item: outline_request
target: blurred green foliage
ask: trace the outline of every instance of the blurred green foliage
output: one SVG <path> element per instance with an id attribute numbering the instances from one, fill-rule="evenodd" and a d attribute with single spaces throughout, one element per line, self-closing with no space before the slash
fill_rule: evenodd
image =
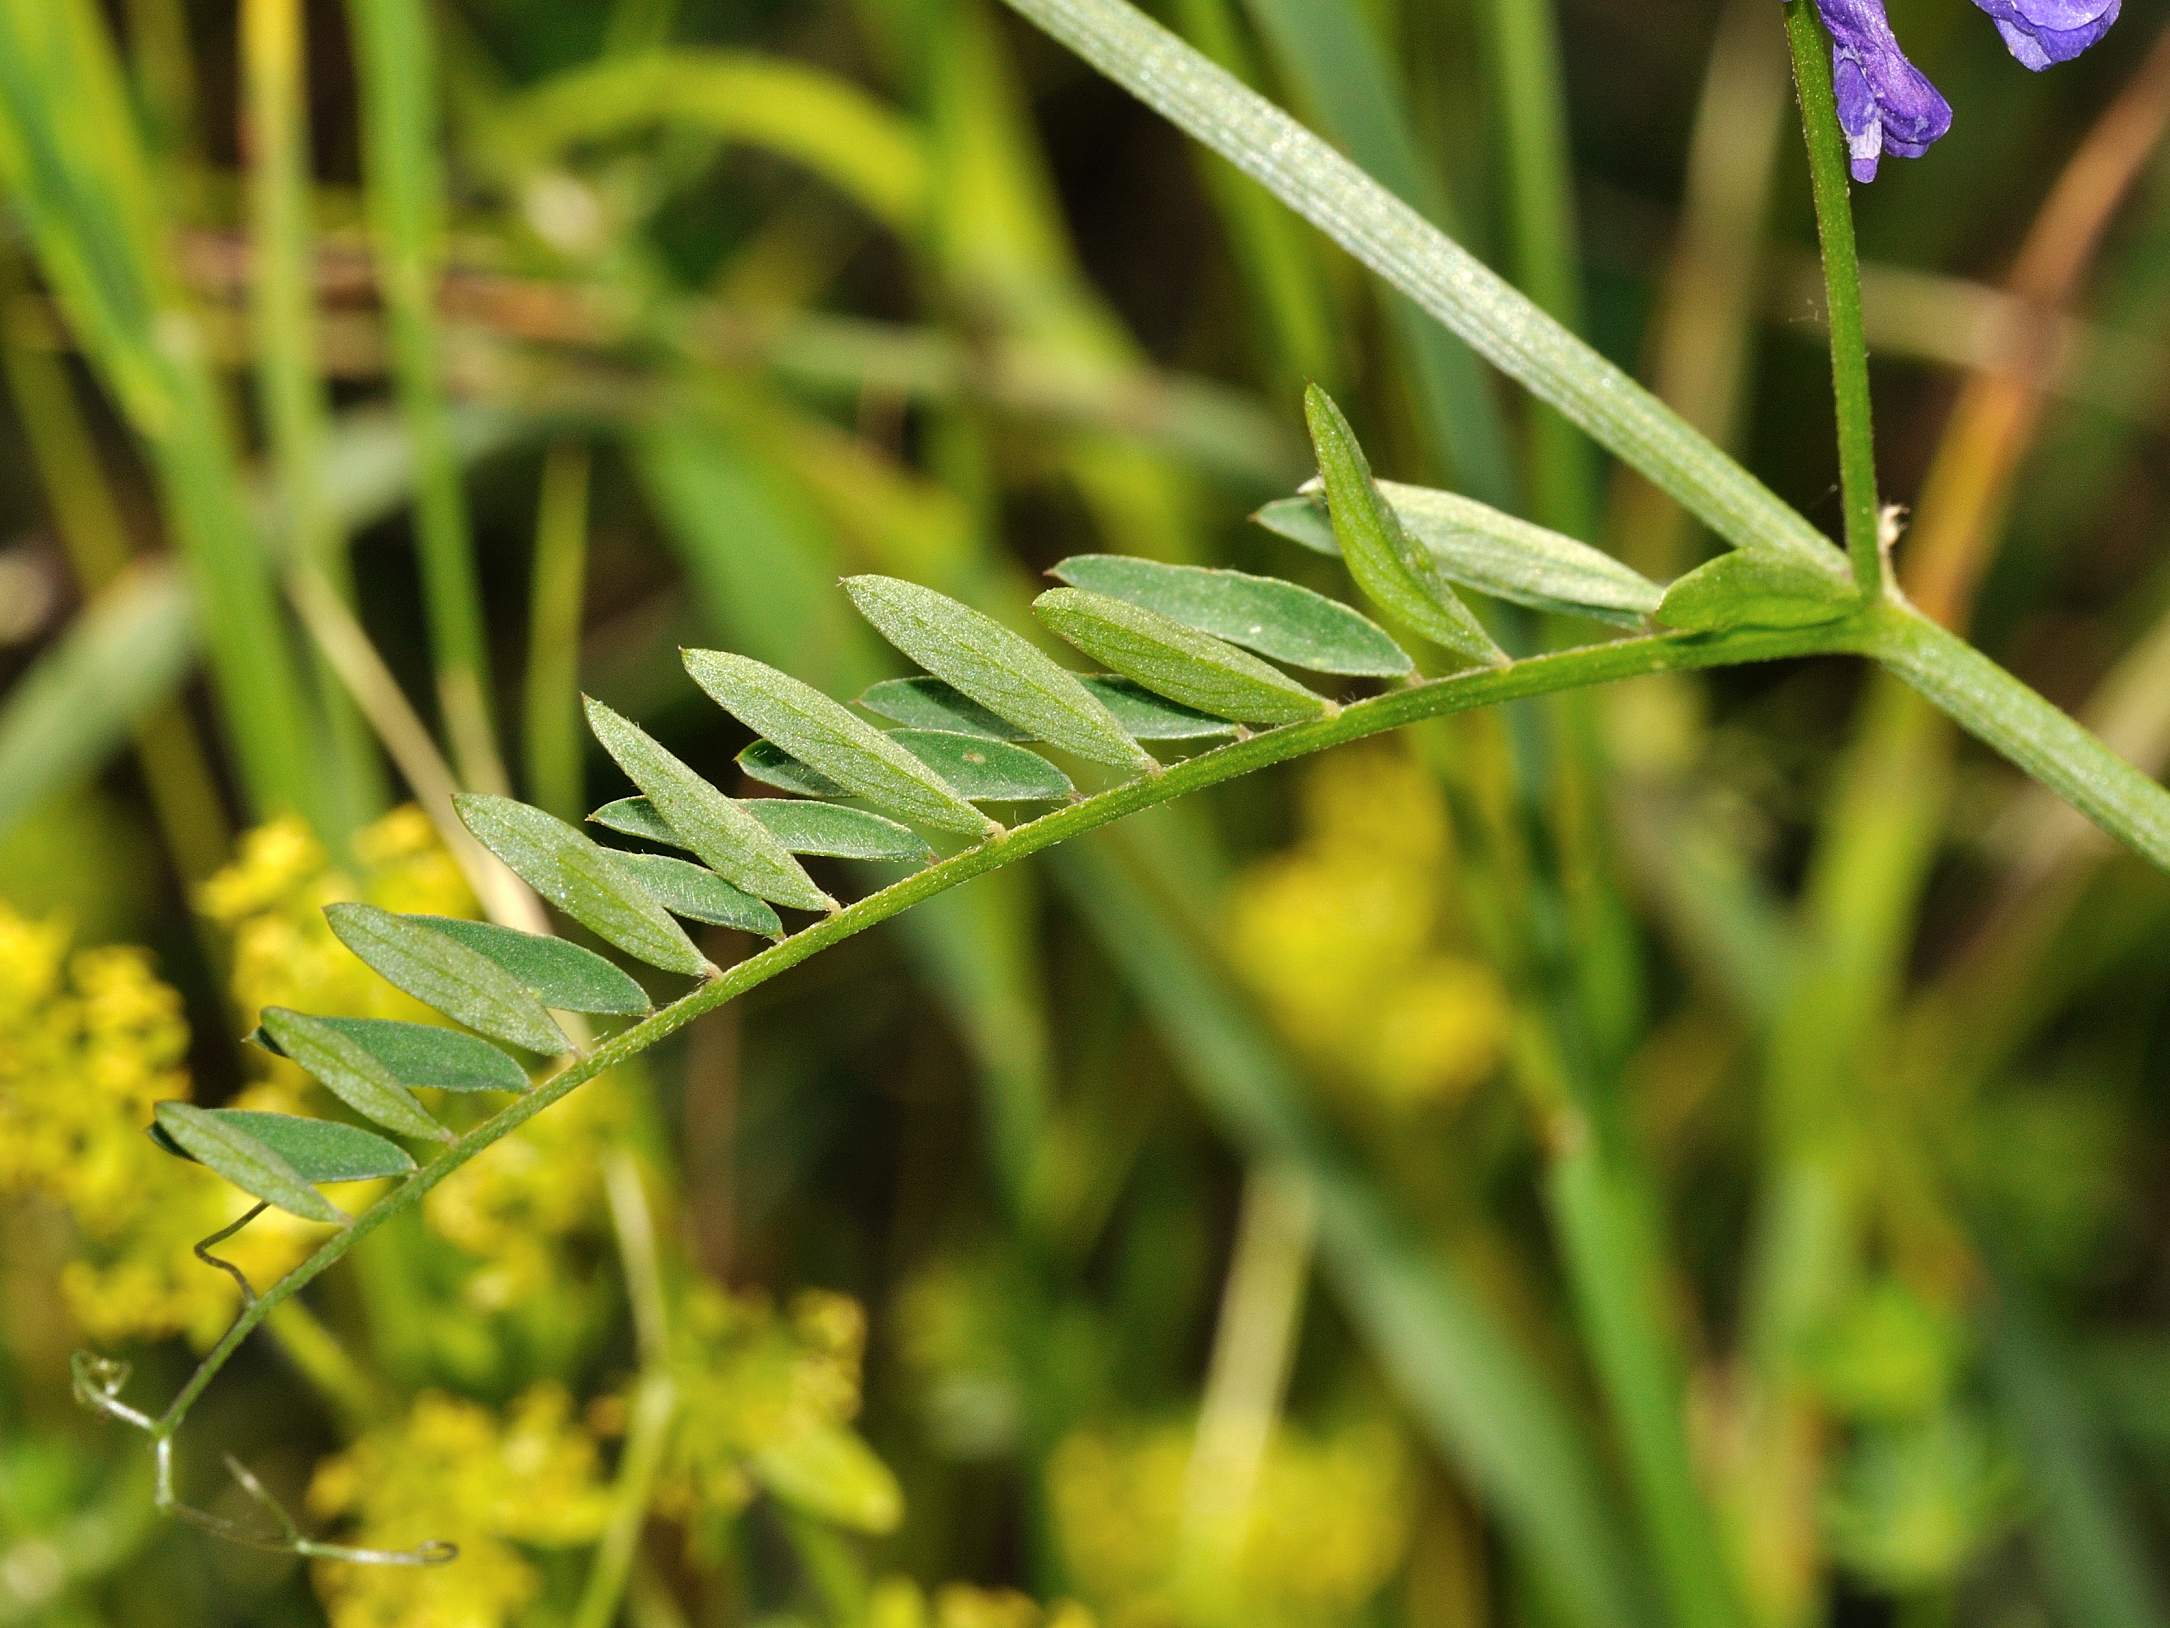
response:
<path id="1" fill-rule="evenodd" d="M 0 1 L 0 1624 L 832 1624 L 890 1628 L 1542 1623 L 2170 1623 L 2169 880 L 2107 847 L 1890 685 L 1819 665 L 1625 689 L 1435 725 L 1155 814 L 916 910 L 541 1116 L 279 1313 L 190 1423 L 185 1491 L 243 1520 L 220 1450 L 345 1542 L 462 1544 L 452 1567 L 301 1566 L 153 1521 L 138 1443 L 69 1400 L 71 1346 L 129 1353 L 152 1395 L 176 1386 L 237 1293 L 188 1251 L 240 1205 L 140 1134 L 156 1100 L 288 1105 L 317 1087 L 238 1040 L 265 1003 L 417 1017 L 333 943 L 322 904 L 481 913 L 441 812 L 454 780 L 577 815 L 622 789 L 578 734 L 577 691 L 602 695 L 710 774 L 745 740 L 678 681 L 678 645 L 726 645 L 848 696 L 900 669 L 833 586 L 848 572 L 901 575 L 1002 614 L 1061 556 L 1094 550 L 1322 578 L 1322 561 L 1242 520 L 1309 474 L 1299 389 L 1315 377 L 1353 411 L 1382 475 L 1457 488 L 1569 531 L 1662 579 L 1703 557 L 1694 529 L 1243 182 L 985 0 Z M 1915 595 L 2158 773 L 2169 752 L 2170 52 L 2138 11 L 2082 62 L 2021 84 L 1969 6 L 1900 0 L 1910 42 L 1961 111 L 1955 137 L 1857 196 L 1886 493 L 1921 504 L 1898 567 Z M 1835 530 L 1831 414 L 1803 167 L 1787 140 L 1784 41 L 1770 0 L 1168 0 L 1155 14 L 1316 125 Z M 301 1228 L 259 1224 L 226 1252 L 260 1284 L 298 1256 Z"/>

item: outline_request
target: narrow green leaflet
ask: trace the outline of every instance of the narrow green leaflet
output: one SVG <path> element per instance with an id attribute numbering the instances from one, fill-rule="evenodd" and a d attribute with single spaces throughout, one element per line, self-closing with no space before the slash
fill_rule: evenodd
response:
<path id="1" fill-rule="evenodd" d="M 895 731 L 891 737 L 941 776 L 945 782 L 971 801 L 1052 801 L 1074 796 L 1075 786 L 1057 766 L 1037 754 L 1015 744 L 959 732 L 909 729 Z"/>
<path id="2" fill-rule="evenodd" d="M 542 896 L 606 940 L 643 961 L 670 972 L 694 976 L 715 970 L 673 918 L 644 891 L 631 883 L 612 858 L 570 824 L 542 810 L 497 795 L 465 794 L 454 798 L 457 813 L 472 833 Z"/>
<path id="3" fill-rule="evenodd" d="M 932 858 L 935 851 L 912 829 L 869 811 L 837 804 L 791 798 L 758 797 L 740 803 L 791 854 L 855 859 L 923 862 Z M 667 846 L 685 847 L 684 839 L 656 813 L 649 799 L 634 796 L 605 805 L 588 816 L 591 821 L 633 837 Z"/>
<path id="4" fill-rule="evenodd" d="M 792 908 L 827 911 L 836 908 L 835 901 L 815 884 L 805 871 L 744 806 L 732 800 L 630 721 L 590 698 L 585 704 L 591 731 L 633 782 L 646 793 L 648 804 L 675 835 L 656 839 L 694 851 L 712 870 L 749 893 Z"/>
<path id="5" fill-rule="evenodd" d="M 482 1038 L 436 1025 L 393 1020 L 316 1016 L 313 1021 L 342 1035 L 362 1047 L 399 1082 L 411 1089 L 430 1088 L 466 1093 L 488 1091 L 518 1094 L 528 1089 L 528 1076 L 517 1061 Z M 275 1053 L 286 1055 L 273 1036 L 261 1027 L 251 1039 Z"/>
<path id="6" fill-rule="evenodd" d="M 416 915 L 404 918 L 488 960 L 545 1007 L 599 1015 L 642 1016 L 652 1009 L 645 992 L 625 971 L 598 954 L 560 938 L 532 934 L 486 922 L 436 916 Z"/>
<path id="7" fill-rule="evenodd" d="M 1236 647 L 1141 607 L 1076 588 L 1058 588 L 1040 595 L 1033 610 L 1063 639 L 1141 685 L 1183 705 L 1246 723 L 1279 724 L 1317 717 L 1330 710 L 1330 703 L 1272 667 Z"/>
<path id="8" fill-rule="evenodd" d="M 1440 573 L 1451 581 L 1496 598 L 1543 611 L 1574 615 L 1627 627 L 1640 627 L 1661 601 L 1663 589 L 1614 557 L 1562 534 L 1503 513 L 1455 493 L 1383 481 L 1375 483 L 1409 535 L 1430 554 Z M 1324 496 L 1307 487 L 1306 493 L 1265 504 L 1252 518 L 1269 531 L 1323 554 L 1340 553 Z"/>
<path id="9" fill-rule="evenodd" d="M 646 892 L 675 915 L 702 922 L 732 928 L 770 938 L 782 937 L 782 924 L 772 906 L 737 887 L 705 867 L 669 856 L 612 852 L 611 858 Z"/>
<path id="10" fill-rule="evenodd" d="M 291 1009 L 274 1007 L 265 1009 L 260 1019 L 264 1031 L 275 1041 L 279 1050 L 361 1116 L 402 1134 L 436 1140 L 450 1140 L 452 1134 L 434 1120 L 398 1078 L 357 1041 L 321 1021 Z"/>
<path id="11" fill-rule="evenodd" d="M 921 863 L 933 859 L 935 851 L 912 829 L 869 811 L 831 803 L 785 798 L 757 798 L 745 804 L 778 841 L 795 854 L 855 859 Z"/>
<path id="12" fill-rule="evenodd" d="M 1314 384 L 1305 391 L 1305 410 L 1326 491 L 1334 531 L 1350 573 L 1364 593 L 1401 624 L 1466 661 L 1482 665 L 1506 665 L 1507 659 L 1459 597 L 1428 553 L 1413 542 L 1379 492 L 1359 443 L 1337 406 Z"/>
<path id="13" fill-rule="evenodd" d="M 1234 723 L 1154 694 L 1132 679 L 1111 675 L 1095 675 L 1084 680 L 1130 733 L 1142 740 L 1175 741 L 1227 737 L 1236 733 Z"/>
<path id="14" fill-rule="evenodd" d="M 540 1054 L 557 1055 L 572 1047 L 529 989 L 492 959 L 438 929 L 440 918 L 401 916 L 365 903 L 345 902 L 327 906 L 325 913 L 334 935 L 373 970 L 416 999 L 475 1030 Z"/>
<path id="15" fill-rule="evenodd" d="M 851 792 L 903 816 L 940 828 L 980 834 L 999 833 L 1001 826 L 980 812 L 900 745 L 815 688 L 759 662 L 724 652 L 694 650 L 683 653 L 687 669 L 704 691 L 749 728 Z"/>
<path id="16" fill-rule="evenodd" d="M 1682 631 L 1713 632 L 1745 627 L 1798 628 L 1840 620 L 1858 607 L 1850 583 L 1816 567 L 1771 554 L 1737 552 L 1720 556 L 1672 583 L 1654 617 L 1660 625 Z"/>
<path id="17" fill-rule="evenodd" d="M 817 798 L 847 797 L 854 795 L 852 789 L 815 770 L 771 741 L 757 739 L 737 754 L 735 762 L 746 775 L 763 784 L 804 797 Z"/>
<path id="18" fill-rule="evenodd" d="M 1103 554 L 1074 556 L 1062 561 L 1049 573 L 1065 583 L 1138 605 L 1277 661 L 1319 672 L 1350 676 L 1398 677 L 1411 672 L 1413 661 L 1382 629 L 1354 609 L 1293 583 L 1246 573 Z"/>
<path id="19" fill-rule="evenodd" d="M 411 1174 L 417 1167 L 414 1159 L 394 1142 L 359 1127 L 325 1120 L 262 1111 L 224 1108 L 201 1111 L 209 1118 L 249 1136 L 285 1161 L 305 1183 L 312 1185 L 387 1178 Z M 170 1153 L 183 1157 L 195 1157 L 176 1141 L 163 1123 L 154 1123 L 150 1131 L 153 1140 Z"/>
<path id="20" fill-rule="evenodd" d="M 919 677 L 884 681 L 871 686 L 859 699 L 860 707 L 907 728 L 943 730 L 1014 742 L 1029 742 L 1031 735 L 984 709 L 938 678 Z M 1139 740 L 1180 740 L 1230 736 L 1236 728 L 1229 721 L 1178 705 L 1151 693 L 1129 679 L 1107 675 L 1087 675 L 1080 681 L 1109 711 L 1126 733 Z"/>
<path id="21" fill-rule="evenodd" d="M 846 579 L 844 586 L 863 616 L 893 644 L 930 673 L 1036 739 L 1096 761 L 1151 772 L 1155 763 L 1072 673 L 1056 664 L 1029 641 L 968 606 L 921 586 L 893 578 L 869 575 Z"/>
<path id="22" fill-rule="evenodd" d="M 1020 743 L 1032 741 L 1033 733 L 1001 718 L 939 678 L 923 676 L 879 681 L 867 689 L 856 703 L 869 712 L 904 727 L 943 730 Z"/>
<path id="23" fill-rule="evenodd" d="M 172 1143 L 252 1196 L 306 1220 L 344 1225 L 350 1218 L 309 1185 L 292 1163 L 246 1127 L 185 1103 L 166 1101 L 155 1106 L 154 1121 Z"/>

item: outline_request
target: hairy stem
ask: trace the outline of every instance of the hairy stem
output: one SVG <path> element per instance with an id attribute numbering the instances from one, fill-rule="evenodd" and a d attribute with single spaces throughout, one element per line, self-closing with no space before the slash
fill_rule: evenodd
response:
<path id="1" fill-rule="evenodd" d="M 1786 23 L 1821 244 L 1834 389 L 1845 540 L 1856 583 L 1865 599 L 1881 591 L 1883 572 L 1872 409 L 1857 246 L 1851 208 L 1848 156 L 1837 114 L 1828 43 L 1810 0 L 1789 0 Z"/>
<path id="2" fill-rule="evenodd" d="M 1348 706 L 1327 717 L 1250 736 L 1072 804 L 938 862 L 817 922 L 729 969 L 605 1042 L 470 1130 L 364 1210 L 243 1310 L 153 1427 L 160 1440 L 170 1438 L 217 1373 L 265 1316 L 341 1259 L 353 1247 L 485 1150 L 585 1083 L 645 1052 L 695 1019 L 828 948 L 959 884 L 1134 813 L 1270 766 L 1425 719 L 1659 672 L 1693 670 L 1859 648 L 1866 624 L 1850 621 L 1797 630 L 1741 632 L 1708 637 L 1654 636 L 1577 649 L 1414 685 Z"/>

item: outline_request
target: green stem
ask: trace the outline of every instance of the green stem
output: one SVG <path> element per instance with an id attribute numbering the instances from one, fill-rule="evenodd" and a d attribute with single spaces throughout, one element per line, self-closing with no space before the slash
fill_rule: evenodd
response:
<path id="1" fill-rule="evenodd" d="M 1810 0 L 1788 0 L 1786 24 L 1809 163 L 1825 276 L 1846 545 L 1856 582 L 1865 600 L 1881 591 L 1883 572 L 1872 410 L 1857 247 L 1851 209 L 1848 153 L 1838 118 L 1827 40 Z"/>
<path id="2" fill-rule="evenodd" d="M 2085 814 L 2102 829 L 2165 869 L 2170 871 L 2170 790 L 2129 763 L 2078 722 L 1963 640 L 1898 599 L 1886 599 L 1866 613 L 1870 637 L 1865 651 L 1967 730 Z"/>
<path id="3" fill-rule="evenodd" d="M 594 1049 L 464 1134 L 429 1163 L 388 1191 L 243 1310 L 155 1424 L 155 1435 L 170 1439 L 207 1386 L 263 1318 L 334 1264 L 365 1237 L 414 1205 L 455 1171 L 580 1086 L 641 1054 L 695 1020 L 825 949 L 960 884 L 1137 812 L 1264 768 L 1429 718 L 1661 672 L 1694 670 L 1853 649 L 1864 630 L 1854 621 L 1796 630 L 1750 631 L 1707 637 L 1661 636 L 1622 640 L 1417 684 L 1348 706 L 1326 717 L 1250 736 L 1075 803 L 949 857 L 854 903 L 736 965 Z"/>

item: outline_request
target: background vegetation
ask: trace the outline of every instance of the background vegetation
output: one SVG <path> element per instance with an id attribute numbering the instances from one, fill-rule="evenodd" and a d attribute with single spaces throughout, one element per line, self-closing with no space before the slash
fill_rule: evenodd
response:
<path id="1" fill-rule="evenodd" d="M 1323 567 L 1244 519 L 1310 473 L 1298 394 L 1315 377 L 1349 407 L 1382 474 L 1460 489 L 1583 536 L 1664 577 L 1708 552 L 1696 530 L 1225 169 L 985 0 L 0 1 L 0 1275 L 0 1623 L 695 1624 L 1985 1623 L 2170 1623 L 2170 1280 L 2165 1280 L 2170 886 L 1884 682 L 1827 662 L 1676 681 L 1428 726 L 1163 810 L 923 907 L 728 1009 L 502 1143 L 272 1321 L 192 1418 L 181 1474 L 196 1501 L 248 1516 L 215 1460 L 231 1450 L 316 1527 L 366 1545 L 461 1544 L 450 1568 L 305 1567 L 153 1519 L 141 1443 L 69 1400 L 70 1349 L 126 1354 L 161 1396 L 232 1313 L 235 1288 L 189 1253 L 240 1201 L 141 1136 L 156 1100 L 292 1104 L 315 1087 L 238 1041 L 262 1004 L 416 1016 L 328 937 L 324 902 L 476 914 L 493 882 L 447 814 L 452 785 L 511 790 L 573 819 L 623 788 L 577 727 L 585 689 L 715 773 L 746 738 L 681 680 L 678 645 L 729 645 L 848 695 L 899 669 L 833 585 L 854 570 L 910 576 L 1012 619 L 1040 569 L 1092 549 L 1309 575 Z M 1899 564 L 1912 595 L 2156 771 L 2169 754 L 2170 42 L 2138 11 L 2087 59 L 2036 80 L 1955 0 L 1898 0 L 1901 31 L 1960 111 L 1953 138 L 1858 196 L 1886 491 L 1918 506 Z M 1814 242 L 1777 9 L 1769 0 L 1167 0 L 1155 13 L 1329 134 L 1836 531 L 1839 521 Z M 260 1283 L 296 1258 L 306 1228 L 258 1225 L 229 1254 Z"/>

